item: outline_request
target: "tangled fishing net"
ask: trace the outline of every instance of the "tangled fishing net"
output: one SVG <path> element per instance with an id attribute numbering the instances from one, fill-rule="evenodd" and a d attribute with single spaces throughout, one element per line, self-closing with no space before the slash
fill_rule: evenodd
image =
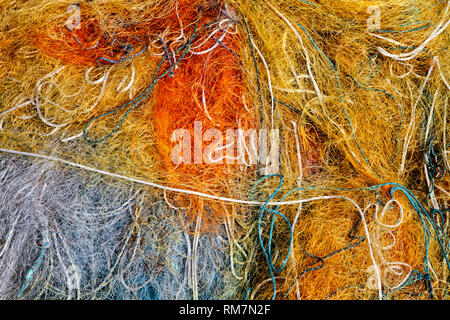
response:
<path id="1" fill-rule="evenodd" d="M 450 2 L 438 0 L 361 1 L 357 0 L 148 0 L 144 1 L 102 0 L 73 2 L 66 0 L 0 0 L 0 299 L 362 299 L 448 299 L 450 260 L 449 224 L 450 176 L 449 44 Z"/>

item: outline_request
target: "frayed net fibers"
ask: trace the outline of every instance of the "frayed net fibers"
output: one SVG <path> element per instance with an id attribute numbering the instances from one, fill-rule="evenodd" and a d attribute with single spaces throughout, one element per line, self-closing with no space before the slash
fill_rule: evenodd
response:
<path id="1" fill-rule="evenodd" d="M 450 5 L 448 1 L 260 0 L 81 1 L 78 5 L 66 0 L 0 0 L 0 220 L 0 299 L 440 299 L 448 299 L 449 279 L 449 95 L 449 43 Z M 230 144 L 226 131 L 234 133 Z"/>

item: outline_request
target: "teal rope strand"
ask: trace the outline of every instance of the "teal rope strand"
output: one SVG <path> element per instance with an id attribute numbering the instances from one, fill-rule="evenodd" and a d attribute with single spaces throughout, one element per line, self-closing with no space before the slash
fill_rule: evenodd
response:
<path id="1" fill-rule="evenodd" d="M 187 53 L 190 47 L 192 42 L 196 36 L 199 21 L 203 10 L 203 6 L 201 6 L 200 12 L 196 22 L 193 34 L 188 42 L 176 51 L 177 53 L 184 49 L 184 51 L 179 59 L 167 70 L 160 76 L 155 80 L 161 66 L 167 59 L 167 56 L 162 59 L 157 67 L 153 77 L 152 82 L 146 89 L 134 99 L 115 109 L 104 114 L 94 118 L 87 123 L 83 130 L 83 136 L 86 141 L 91 144 L 96 144 L 101 143 L 105 141 L 111 137 L 117 131 L 128 116 L 130 112 L 151 94 L 153 90 L 154 85 L 160 80 L 168 74 L 172 72 L 177 65 L 181 62 Z M 107 116 L 117 112 L 130 105 L 131 106 L 112 131 L 108 135 L 101 139 L 97 140 L 91 140 L 87 137 L 86 132 L 90 125 L 95 121 L 99 119 Z"/>

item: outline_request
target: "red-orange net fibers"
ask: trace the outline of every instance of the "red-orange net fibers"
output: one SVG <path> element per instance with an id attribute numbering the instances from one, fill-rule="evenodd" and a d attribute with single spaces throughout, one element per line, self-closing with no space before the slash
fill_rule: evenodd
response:
<path id="1" fill-rule="evenodd" d="M 202 163 L 193 163 L 198 161 L 199 153 L 195 149 L 195 140 L 200 138 L 194 132 L 195 122 L 200 123 L 202 136 L 208 129 L 216 129 L 222 131 L 224 142 L 227 129 L 239 129 L 245 130 L 254 127 L 254 119 L 245 104 L 245 92 L 242 74 L 238 59 L 240 49 L 239 36 L 234 34 L 227 34 L 222 41 L 210 39 L 196 51 L 203 51 L 217 44 L 217 48 L 208 53 L 199 55 L 191 54 L 174 70 L 174 74 L 159 82 L 156 88 L 154 103 L 155 107 L 154 114 L 157 115 L 156 127 L 157 147 L 162 159 L 162 166 L 167 172 L 167 178 L 169 183 L 174 186 L 187 186 L 199 191 L 222 195 L 228 195 L 238 188 L 237 181 L 242 174 L 238 164 L 226 164 L 224 159 L 222 164 L 207 164 L 203 158 Z M 222 205 L 211 202 L 206 205 L 199 200 L 193 198 L 182 201 L 186 206 L 190 205 L 187 214 L 194 219 L 201 213 L 203 221 L 213 221 L 223 217 L 226 209 Z M 180 142 L 171 140 L 173 132 L 178 129 L 184 129 L 189 131 L 191 139 L 191 164 L 175 164 L 172 158 L 173 148 Z M 211 142 L 204 142 L 201 150 L 202 154 Z"/>

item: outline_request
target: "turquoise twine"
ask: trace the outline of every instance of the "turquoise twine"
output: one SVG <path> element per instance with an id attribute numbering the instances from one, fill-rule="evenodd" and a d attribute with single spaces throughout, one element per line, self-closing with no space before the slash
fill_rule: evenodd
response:
<path id="1" fill-rule="evenodd" d="M 422 279 L 428 280 L 430 279 L 429 268 L 429 261 L 430 232 L 424 219 L 425 217 L 432 226 L 437 237 L 437 239 L 447 265 L 448 270 L 450 270 L 450 263 L 448 258 L 448 254 L 441 240 L 441 237 L 448 238 L 442 231 L 442 236 L 438 231 L 436 224 L 432 217 L 409 189 L 399 184 L 390 182 L 392 183 L 385 183 L 364 188 L 341 188 L 319 187 L 299 187 L 293 189 L 280 199 L 280 201 L 284 201 L 288 196 L 294 192 L 302 190 L 328 190 L 351 191 L 361 191 L 365 190 L 370 191 L 375 191 L 377 195 L 381 187 L 388 186 L 392 187 L 390 193 L 392 198 L 396 191 L 402 192 L 407 198 L 410 203 L 418 214 L 424 230 L 425 253 L 424 260 L 424 272 L 425 274 L 420 277 L 410 277 L 405 286 L 416 282 Z M 276 286 L 273 273 L 274 268 L 266 251 L 264 253 L 269 263 L 269 268 L 274 286 L 274 294 L 272 298 L 273 300 L 276 295 Z M 277 189 L 268 200 L 268 202 L 274 198 L 281 188 L 282 180 L 282 176 L 274 175 L 280 177 L 281 182 Z M 433 295 L 431 283 L 428 281 L 430 297 Z M 305 270 L 302 274 L 311 271 L 317 270 L 318 267 Z M 261 210 L 264 211 L 267 205 L 267 201 Z M 260 237 L 260 243 L 264 250 L 264 246 Z M 291 241 L 293 236 L 291 227 Z"/>
<path id="2" fill-rule="evenodd" d="M 260 104 L 260 120 L 261 128 L 263 128 L 264 124 L 264 106 L 262 97 L 261 86 L 259 69 L 257 63 L 256 57 L 252 43 L 252 40 L 251 35 L 249 31 L 248 25 L 245 19 L 245 17 L 243 14 L 242 18 L 247 34 L 253 60 L 256 73 L 257 83 L 257 87 Z M 263 138 L 261 135 L 260 148 L 260 153 L 262 156 L 263 152 Z M 260 170 L 261 164 L 262 163 L 258 162 L 258 176 L 260 176 Z M 282 145 L 282 141 L 281 143 L 280 152 L 281 154 Z M 279 102 L 277 101 L 279 100 L 275 99 L 273 100 Z"/>
<path id="3" fill-rule="evenodd" d="M 403 123 L 404 114 L 403 113 L 403 109 L 401 106 L 401 104 L 397 103 L 397 101 L 393 95 L 386 91 L 382 89 L 376 88 L 369 88 L 361 86 L 351 75 L 347 74 L 345 75 L 350 78 L 358 88 L 368 91 L 380 92 L 383 93 L 391 99 L 398 104 L 399 109 L 401 117 L 401 123 L 397 140 L 400 140 L 400 135 L 401 135 L 400 131 Z"/>
<path id="4" fill-rule="evenodd" d="M 352 80 L 358 88 L 365 90 L 370 91 L 382 92 L 383 93 L 393 100 L 396 101 L 396 100 L 393 95 L 386 91 L 382 89 L 376 88 L 369 88 L 361 86 L 351 75 L 347 74 L 346 75 L 346 76 L 352 79 Z M 400 109 L 402 116 L 403 118 L 403 113 L 402 109 Z"/>
<path id="5" fill-rule="evenodd" d="M 300 115 L 304 114 L 300 111 L 301 110 L 296 109 L 284 102 L 279 100 L 275 99 L 277 103 L 278 103 L 286 107 L 292 111 Z"/>
<path id="6" fill-rule="evenodd" d="M 418 31 L 428 28 L 432 25 L 430 24 L 428 24 L 417 28 L 406 30 L 398 30 L 400 31 L 392 30 L 375 30 L 372 32 L 381 33 L 406 33 Z"/>
<path id="7" fill-rule="evenodd" d="M 273 294 L 271 299 L 274 300 L 276 297 L 277 292 L 277 288 L 274 273 L 278 273 L 282 271 L 285 267 L 288 261 L 293 241 L 293 236 L 292 227 L 287 217 L 282 214 L 278 211 L 279 206 L 275 207 L 275 209 L 267 209 L 268 204 L 279 192 L 282 186 L 283 182 L 283 177 L 280 175 L 266 175 L 257 181 L 251 190 L 251 197 L 253 201 L 253 193 L 256 186 L 263 181 L 270 178 L 275 177 L 279 178 L 280 180 L 278 187 L 276 189 L 269 197 L 261 208 L 258 220 L 258 237 L 260 245 L 265 257 L 268 264 L 270 274 L 273 285 Z M 282 217 L 286 222 L 289 228 L 290 232 L 290 238 L 288 251 L 281 267 L 277 269 L 274 265 L 272 259 L 272 244 L 273 234 L 275 222 L 275 218 L 277 215 Z M 262 237 L 262 230 L 263 216 L 266 211 L 271 213 L 271 220 L 268 241 L 267 250 L 264 244 Z"/>
<path id="8" fill-rule="evenodd" d="M 318 257 L 311 254 L 304 250 L 303 250 L 305 254 L 317 260 L 317 261 L 309 265 L 308 268 L 301 272 L 292 282 L 285 295 L 286 298 L 292 289 L 297 280 L 301 278 L 306 273 L 322 269 L 325 264 L 325 260 L 342 252 L 349 250 L 358 246 L 367 239 L 360 236 L 356 236 L 357 228 L 360 222 L 361 222 L 361 218 L 359 218 L 350 231 L 348 236 L 351 240 L 349 245 L 343 248 L 337 250 L 331 253 L 330 253 L 323 257 Z M 321 264 L 320 266 L 311 268 L 309 267 L 316 265 L 319 261 Z M 359 241 L 353 244 L 351 244 L 357 238 Z"/>
<path id="9" fill-rule="evenodd" d="M 429 191 L 426 198 L 427 203 L 429 203 L 430 197 L 435 188 L 435 180 L 441 180 L 445 176 L 447 172 L 447 168 L 441 151 L 435 151 L 437 145 L 435 142 L 437 139 L 438 132 L 437 131 L 434 114 L 430 114 L 433 123 L 432 128 L 428 134 L 425 138 L 425 144 L 422 146 L 424 150 L 423 153 L 424 162 L 426 167 L 426 172 L 430 179 L 430 186 Z M 423 119 L 420 137 L 424 135 L 426 120 L 425 109 L 423 115 Z M 444 221 L 444 219 L 442 211 L 437 209 L 432 209 L 432 215 L 437 213 L 441 217 L 441 221 Z M 441 228 L 441 232 L 445 233 L 442 227 Z M 444 209 L 444 211 L 449 211 L 450 209 Z M 431 100 L 431 96 L 429 95 L 429 99 Z M 426 159 L 428 155 L 428 161 Z"/>
<path id="10" fill-rule="evenodd" d="M 445 176 L 447 171 L 446 166 L 444 162 L 444 158 L 441 152 L 435 150 L 436 145 L 434 142 L 437 138 L 437 130 L 435 126 L 434 129 L 435 132 L 431 138 L 431 131 L 426 138 L 426 146 L 423 152 L 424 164 L 425 162 L 427 173 L 430 179 L 430 189 L 427 195 L 426 200 L 428 202 L 431 195 L 435 188 L 435 184 L 434 180 L 441 180 Z M 426 156 L 428 156 L 428 161 L 426 160 Z M 440 210 L 434 210 L 440 213 Z"/>
<path id="11" fill-rule="evenodd" d="M 408 278 L 402 285 L 397 288 L 393 289 L 393 291 L 396 291 L 405 289 L 406 287 L 418 282 L 422 280 L 424 280 L 428 283 L 430 283 L 431 278 L 429 274 L 423 274 L 417 270 L 413 270 Z M 383 298 L 387 298 L 389 294 L 385 294 L 384 296 L 383 294 Z M 432 296 L 432 292 L 430 291 L 429 293 L 431 297 Z"/>
<path id="12" fill-rule="evenodd" d="M 308 32 L 305 27 L 298 22 L 299 21 L 294 20 L 302 29 L 306 34 L 309 39 L 315 48 L 326 60 L 333 70 L 335 75 L 336 81 L 338 85 L 339 93 L 339 98 L 341 103 L 343 102 L 341 86 L 339 75 L 334 65 L 331 61 L 317 45 L 310 34 Z"/>
<path id="13" fill-rule="evenodd" d="M 301 0 L 299 1 L 310 5 L 314 7 L 318 6 L 317 5 L 308 1 L 304 0 Z"/>
<path id="14" fill-rule="evenodd" d="M 366 62 L 369 62 L 369 66 L 371 66 L 371 63 L 374 58 L 376 59 L 377 58 L 377 54 L 374 54 L 370 56 L 369 59 L 368 59 L 362 63 L 361 64 L 356 73 L 358 74 L 362 71 L 363 67 L 368 63 Z M 371 74 L 371 71 L 369 71 L 369 74 Z"/>
<path id="15" fill-rule="evenodd" d="M 334 65 L 331 61 L 317 45 L 311 36 L 308 32 L 305 27 L 298 22 L 294 20 L 302 29 L 306 34 L 309 39 L 318 52 L 324 57 L 333 70 L 335 74 L 336 80 L 338 85 L 339 93 L 339 98 L 342 105 L 343 103 L 343 99 L 342 94 L 341 84 L 338 72 Z M 344 104 L 343 109 L 351 129 L 353 138 L 358 149 L 371 170 L 372 170 L 373 173 L 373 169 L 365 154 L 357 140 L 355 133 L 353 129 L 353 126 L 349 116 L 346 108 Z"/>
<path id="16" fill-rule="evenodd" d="M 25 276 L 25 282 L 17 295 L 17 298 L 21 298 L 26 289 L 28 289 L 28 288 L 33 280 L 35 274 L 41 266 L 44 259 L 45 254 L 47 251 L 47 247 L 43 247 L 41 250 L 37 259 L 34 263 L 32 267 L 28 270 L 26 275 Z"/>
<path id="17" fill-rule="evenodd" d="M 170 56 L 167 45 L 166 44 L 165 42 L 161 37 L 160 41 L 162 42 L 163 46 L 166 56 L 169 61 L 170 65 L 170 68 L 174 67 L 173 66 Z M 172 72 L 169 74 L 172 76 L 174 76 L 173 70 L 172 68 Z"/>
<path id="18" fill-rule="evenodd" d="M 429 20 L 430 21 L 416 21 L 410 22 L 403 24 L 397 26 L 402 27 L 403 27 L 415 24 L 420 24 L 425 22 L 429 24 L 433 22 Z"/>
<path id="19" fill-rule="evenodd" d="M 404 115 L 403 113 L 403 109 L 399 103 L 398 104 L 397 101 L 393 95 L 386 91 L 382 89 L 376 88 L 370 88 L 361 86 L 351 75 L 347 74 L 345 75 L 350 78 L 354 83 L 357 87 L 363 90 L 375 92 L 379 92 L 383 93 L 395 102 L 397 103 L 400 114 L 401 117 L 400 122 L 400 126 L 398 134 L 397 141 L 400 141 L 401 135 L 401 129 L 403 122 Z M 399 145 L 400 144 L 397 144 L 397 148 L 396 157 L 398 157 Z"/>
<path id="20" fill-rule="evenodd" d="M 448 240 L 448 236 L 444 234 L 440 235 L 437 228 L 436 223 L 433 218 L 408 188 L 396 183 L 391 182 L 389 183 L 385 183 L 365 188 L 338 188 L 316 187 L 302 187 L 296 188 L 287 193 L 285 197 L 282 200 L 295 191 L 316 189 L 317 190 L 329 190 L 352 191 L 358 191 L 365 190 L 378 192 L 381 187 L 388 186 L 392 187 L 390 192 L 392 198 L 395 191 L 399 191 L 403 193 L 418 214 L 425 232 L 424 237 L 425 246 L 424 269 L 426 274 L 429 275 L 428 269 L 429 257 L 429 243 L 430 233 L 424 219 L 424 217 L 429 221 L 437 237 L 437 239 L 447 265 L 448 270 L 450 270 L 450 264 L 447 252 L 441 240 L 441 236 Z"/>
<path id="21" fill-rule="evenodd" d="M 47 240 L 44 244 L 37 259 L 30 269 L 27 272 L 25 277 L 25 281 L 20 290 L 17 296 L 19 298 L 21 298 L 23 294 L 30 285 L 33 280 L 34 276 L 34 275 L 38 270 L 42 264 L 45 255 L 50 244 L 49 240 Z M 47 227 L 44 225 L 40 226 L 44 229 Z M 45 233 L 44 231 L 43 234 Z"/>
<path id="22" fill-rule="evenodd" d="M 165 57 L 162 59 L 157 67 L 153 77 L 152 82 L 146 89 L 134 99 L 119 107 L 115 109 L 104 114 L 94 118 L 87 123 L 83 130 L 83 136 L 86 141 L 91 144 L 95 144 L 104 142 L 108 139 L 118 130 L 129 114 L 129 113 L 152 93 L 154 85 L 165 76 L 171 72 L 173 72 L 173 69 L 177 66 L 187 53 L 193 40 L 194 40 L 198 26 L 201 14 L 203 10 L 203 6 L 201 6 L 199 16 L 196 22 L 193 34 L 188 43 L 179 48 L 176 52 L 177 53 L 184 49 L 185 49 L 180 58 L 171 67 L 155 80 L 160 68 L 163 63 L 167 58 Z M 112 114 L 130 105 L 131 106 L 113 130 L 105 137 L 99 140 L 91 140 L 87 137 L 86 132 L 88 128 L 94 121 Z"/>
<path id="23" fill-rule="evenodd" d="M 98 38 L 96 42 L 93 46 L 88 48 L 84 47 L 84 46 L 79 40 L 78 38 L 74 33 L 73 36 L 76 41 L 79 45 L 83 47 L 84 50 L 91 50 L 95 49 L 98 45 L 100 41 L 100 37 Z"/>
<path id="24" fill-rule="evenodd" d="M 97 59 L 97 63 L 99 63 L 101 61 L 109 62 L 110 63 L 114 64 L 118 64 L 134 58 L 140 55 L 146 51 L 147 47 L 145 43 L 144 42 L 143 48 L 138 52 L 134 54 L 130 55 L 129 54 L 117 60 L 113 60 L 108 58 L 102 57 L 101 57 Z M 134 51 L 134 47 L 130 44 L 127 44 L 126 47 L 130 49 L 131 53 L 132 52 Z M 138 42 L 142 42 L 141 40 L 134 37 L 130 37 L 140 41 Z M 115 42 L 114 40 L 113 43 Z"/>
<path id="25" fill-rule="evenodd" d="M 260 213 L 258 221 L 258 234 L 259 242 L 269 267 L 270 274 L 274 289 L 272 299 L 276 299 L 277 289 L 274 273 L 280 272 L 285 268 L 292 246 L 293 238 L 292 227 L 287 218 L 278 211 L 279 205 L 273 210 L 267 208 L 268 203 L 279 193 L 283 183 L 283 177 L 279 175 L 268 175 L 258 180 L 251 192 L 253 201 L 253 191 L 257 185 L 266 179 L 273 177 L 278 177 L 280 182 L 277 188 L 270 196 L 262 207 Z M 390 193 L 393 198 L 395 191 L 401 191 L 407 198 L 410 203 L 418 214 L 424 230 L 425 253 L 424 260 L 424 269 L 425 275 L 418 278 L 411 277 L 404 286 L 409 285 L 422 279 L 429 279 L 429 261 L 430 233 L 424 218 L 427 218 L 436 233 L 438 242 L 443 253 L 447 264 L 447 267 L 450 271 L 450 264 L 448 259 L 448 255 L 441 240 L 441 237 L 434 221 L 423 206 L 411 192 L 411 191 L 399 184 L 395 183 L 385 183 L 365 188 L 338 188 L 316 187 L 301 187 L 293 189 L 279 200 L 284 201 L 291 193 L 301 190 L 313 189 L 351 191 L 356 190 L 365 190 L 379 192 L 378 189 L 384 186 L 388 186 L 392 187 Z M 278 269 L 273 265 L 271 255 L 271 249 L 275 219 L 275 215 L 280 215 L 288 224 L 290 232 L 290 240 L 288 252 L 282 266 Z M 269 236 L 268 247 L 266 248 L 262 239 L 262 230 L 263 216 L 265 211 L 272 212 Z M 342 251 L 359 245 L 362 241 L 319 259 L 321 261 L 330 256 Z M 311 271 L 319 269 L 321 267 L 316 267 L 305 270 L 302 274 Z M 429 283 L 430 289 L 430 295 L 432 295 L 432 290 L 431 283 Z"/>
<path id="26" fill-rule="evenodd" d="M 20 290 L 17 296 L 19 298 L 21 298 L 26 289 L 29 287 L 34 277 L 34 275 L 38 270 L 42 264 L 45 255 L 47 250 L 47 246 L 46 246 L 41 249 L 39 256 L 33 265 L 27 272 L 25 277 L 25 281 Z"/>

